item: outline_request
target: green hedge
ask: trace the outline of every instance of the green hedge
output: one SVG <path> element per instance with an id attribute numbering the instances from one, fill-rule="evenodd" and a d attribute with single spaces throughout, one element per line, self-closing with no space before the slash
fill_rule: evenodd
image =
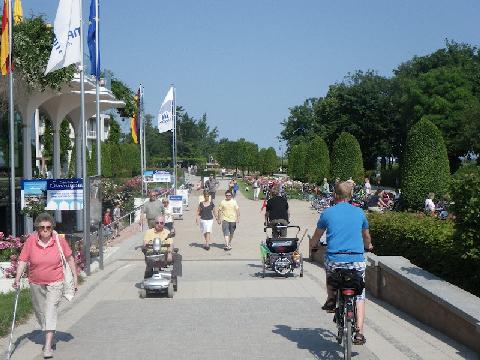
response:
<path id="1" fill-rule="evenodd" d="M 449 162 L 446 147 L 441 132 L 433 123 L 426 119 L 422 119 L 411 128 L 408 134 L 402 170 L 402 201 L 406 208 L 418 210 L 423 209 L 425 199 L 430 192 L 434 192 L 438 200 L 449 191 L 450 175 Z"/>
<path id="2" fill-rule="evenodd" d="M 457 238 L 463 243 L 465 247 L 470 249 L 469 256 L 480 258 L 480 192 L 480 166 L 474 165 L 467 165 L 460 168 L 455 174 L 452 179 L 451 192 L 452 199 L 454 199 L 452 210 L 456 217 Z"/>
<path id="3" fill-rule="evenodd" d="M 468 256 L 462 244 L 456 239 L 454 225 L 452 221 L 439 220 L 432 217 L 427 217 L 422 214 L 400 213 L 393 212 L 381 214 L 369 214 L 368 216 L 374 251 L 376 255 L 402 256 L 408 259 L 414 264 L 478 296 L 480 295 L 480 259 Z"/>
<path id="4" fill-rule="evenodd" d="M 347 132 L 342 132 L 335 142 L 334 142 L 331 154 L 331 174 L 332 178 L 338 178 L 343 181 L 347 180 L 351 177 L 356 183 L 363 183 L 365 173 L 363 165 L 363 159 L 359 143 L 354 136 Z"/>

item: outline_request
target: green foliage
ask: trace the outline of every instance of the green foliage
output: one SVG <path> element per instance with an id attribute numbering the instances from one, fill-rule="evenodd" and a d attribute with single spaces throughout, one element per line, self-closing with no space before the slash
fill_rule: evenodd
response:
<path id="1" fill-rule="evenodd" d="M 330 162 L 329 151 L 326 142 L 320 137 L 316 135 L 310 143 L 307 150 L 305 165 L 305 171 L 308 183 L 319 183 L 323 181 L 323 178 L 328 178 L 330 171 Z"/>
<path id="2" fill-rule="evenodd" d="M 392 212 L 383 214 L 368 214 L 369 226 L 376 255 L 399 256 L 406 257 L 414 264 L 478 296 L 480 295 L 480 259 L 467 256 L 465 251 L 455 239 L 453 222 L 425 216 L 421 214 L 414 214 Z"/>
<path id="3" fill-rule="evenodd" d="M 119 144 L 121 136 L 121 129 L 119 124 L 111 115 L 109 122 L 110 125 L 109 130 L 109 135 L 107 140 L 105 141 L 108 143 L 115 144 Z"/>
<path id="4" fill-rule="evenodd" d="M 93 143 L 90 153 L 87 148 L 87 172 L 88 176 L 93 176 L 97 174 L 97 148 L 96 143 Z"/>
<path id="5" fill-rule="evenodd" d="M 67 177 L 70 178 L 75 178 L 76 176 L 76 146 L 74 142 L 72 149 L 70 157 L 69 167 L 68 169 L 68 173 Z"/>
<path id="6" fill-rule="evenodd" d="M 111 90 L 114 95 L 117 99 L 125 102 L 125 107 L 117 110 L 121 117 L 129 118 L 133 116 L 137 110 L 137 105 L 134 99 L 135 93 L 126 85 L 120 80 L 113 76 L 112 75 L 111 84 Z"/>
<path id="7" fill-rule="evenodd" d="M 463 245 L 468 256 L 473 258 L 480 259 L 480 234 L 478 230 L 480 227 L 480 166 L 472 165 L 467 165 L 460 168 L 455 174 L 452 179 L 451 190 L 451 195 L 454 202 L 451 209 L 456 217 L 455 221 L 456 223 L 457 237 Z"/>
<path id="8" fill-rule="evenodd" d="M 306 180 L 305 171 L 305 167 L 307 152 L 307 143 L 301 143 L 296 145 L 291 148 L 290 153 L 288 157 L 288 172 L 289 176 L 296 180 L 302 181 Z"/>
<path id="9" fill-rule="evenodd" d="M 15 297 L 15 293 L 16 292 L 12 291 L 5 294 L 0 293 L 0 337 L 6 336 L 10 331 L 13 318 L 13 310 Z M 30 293 L 28 289 L 24 289 L 20 291 L 17 307 L 16 321 L 21 324 L 29 315 L 33 309 Z"/>
<path id="10" fill-rule="evenodd" d="M 387 187 L 398 188 L 400 184 L 400 169 L 398 165 L 394 165 L 393 167 L 381 170 L 381 185 Z"/>
<path id="11" fill-rule="evenodd" d="M 435 193 L 438 198 L 447 193 L 450 181 L 450 171 L 446 148 L 441 133 L 433 123 L 425 119 L 423 119 L 412 127 L 407 138 L 404 162 L 402 174 L 402 200 L 403 204 L 406 208 L 417 209 L 423 209 L 425 197 L 431 192 Z"/>
<path id="12" fill-rule="evenodd" d="M 62 165 L 66 164 L 68 160 L 68 152 L 73 148 L 70 137 L 70 125 L 68 121 L 69 120 L 64 119 L 61 124 L 60 129 L 60 160 Z"/>
<path id="13" fill-rule="evenodd" d="M 333 145 L 331 156 L 331 174 L 333 178 L 338 178 L 344 181 L 352 178 L 357 183 L 362 182 L 364 177 L 363 159 L 359 144 L 356 138 L 348 132 L 342 132 Z"/>
<path id="14" fill-rule="evenodd" d="M 259 162 L 261 166 L 260 170 L 261 174 L 270 175 L 274 173 L 277 169 L 278 159 L 275 151 L 273 147 L 270 147 L 266 149 L 262 149 L 259 153 Z"/>
<path id="15" fill-rule="evenodd" d="M 46 88 L 59 89 L 65 84 L 72 80 L 76 69 L 76 65 L 71 65 L 48 74 L 44 75 L 45 69 L 51 52 L 54 36 L 52 27 L 47 26 L 42 16 L 26 19 L 18 24 L 14 25 L 13 35 L 14 39 L 13 44 L 13 51 L 15 55 L 13 59 L 15 67 L 15 73 L 21 76 L 30 89 L 34 89 L 45 90 Z"/>

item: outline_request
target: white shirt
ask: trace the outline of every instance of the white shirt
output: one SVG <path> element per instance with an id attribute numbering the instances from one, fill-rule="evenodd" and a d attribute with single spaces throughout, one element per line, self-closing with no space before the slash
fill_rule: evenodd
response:
<path id="1" fill-rule="evenodd" d="M 366 182 L 364 186 L 366 195 L 370 195 L 371 193 L 371 186 L 370 182 Z"/>
<path id="2" fill-rule="evenodd" d="M 431 212 L 435 211 L 435 205 L 432 199 L 428 198 L 425 201 L 425 206 L 424 204 L 425 211 L 427 211 Z"/>

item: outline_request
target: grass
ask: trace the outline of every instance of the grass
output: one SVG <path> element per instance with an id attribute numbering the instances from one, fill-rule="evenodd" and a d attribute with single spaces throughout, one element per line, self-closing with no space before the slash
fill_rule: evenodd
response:
<path id="1" fill-rule="evenodd" d="M 237 179 L 238 184 L 239 186 L 239 190 L 247 199 L 252 200 L 253 200 L 253 189 L 251 185 L 247 184 L 244 180 L 240 179 Z M 259 199 L 262 200 L 265 198 L 265 194 L 261 191 L 259 195 Z M 249 191 L 247 191 L 245 190 L 248 185 Z"/>
<path id="2" fill-rule="evenodd" d="M 12 291 L 5 294 L 0 294 L 0 338 L 10 333 L 13 316 L 14 303 L 16 291 Z M 17 313 L 16 322 L 20 323 L 25 320 L 32 311 L 33 310 L 30 293 L 28 289 L 23 289 L 20 293 L 17 308 Z"/>

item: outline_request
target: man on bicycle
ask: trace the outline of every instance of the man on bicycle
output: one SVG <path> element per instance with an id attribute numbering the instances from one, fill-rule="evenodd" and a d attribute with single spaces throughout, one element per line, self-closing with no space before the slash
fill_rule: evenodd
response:
<path id="1" fill-rule="evenodd" d="M 361 209 L 348 203 L 351 197 L 351 185 L 347 182 L 338 182 L 335 187 L 335 205 L 324 210 L 321 215 L 314 234 L 310 239 L 310 250 L 315 248 L 326 230 L 327 247 L 325 257 L 325 266 L 327 278 L 334 270 L 339 268 L 354 269 L 358 271 L 364 279 L 365 273 L 365 268 L 364 249 L 372 250 L 373 248 L 368 228 L 368 222 L 364 213 Z M 365 313 L 365 289 L 362 293 L 357 295 L 357 327 L 353 343 L 357 345 L 362 345 L 366 342 L 363 333 L 363 329 Z M 336 305 L 336 293 L 334 289 L 327 285 L 327 299 L 322 309 L 330 312 L 334 312 Z"/>

